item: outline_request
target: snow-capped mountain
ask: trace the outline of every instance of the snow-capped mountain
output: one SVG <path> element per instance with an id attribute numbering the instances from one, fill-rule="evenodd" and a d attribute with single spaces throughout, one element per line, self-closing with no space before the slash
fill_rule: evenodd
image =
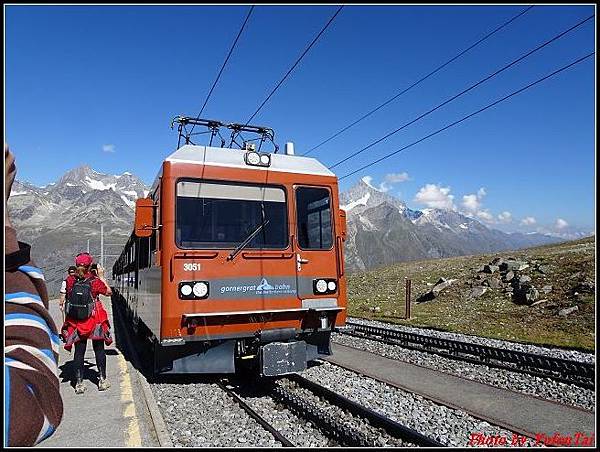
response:
<path id="1" fill-rule="evenodd" d="M 120 175 L 109 175 L 97 172 L 86 165 L 69 171 L 55 183 L 40 187 L 21 181 L 15 181 L 8 204 L 12 222 L 17 228 L 19 239 L 31 244 L 34 260 L 44 271 L 51 294 L 55 294 L 68 266 L 72 264 L 73 256 L 86 249 L 89 238 L 91 253 L 98 259 L 100 247 L 100 224 L 105 228 L 105 267 L 109 270 L 132 230 L 135 200 L 146 196 L 149 188 L 136 176 L 127 172 Z M 363 180 L 340 196 L 340 204 L 348 213 L 348 231 L 345 254 L 348 269 L 359 270 L 402 261 L 499 251 L 555 242 L 561 239 L 539 234 L 504 233 L 487 227 L 478 221 L 451 210 L 435 209 L 411 210 L 404 202 L 370 185 Z"/>
<path id="2" fill-rule="evenodd" d="M 67 172 L 58 182 L 39 187 L 29 183 L 16 180 L 13 185 L 8 205 L 11 220 L 17 229 L 19 239 L 31 244 L 33 257 L 37 265 L 43 267 L 50 293 L 54 293 L 63 277 L 67 267 L 72 264 L 73 258 L 76 254 L 87 249 L 87 242 L 90 241 L 90 252 L 98 259 L 100 252 L 100 229 L 102 223 L 105 233 L 105 267 L 110 269 L 117 255 L 121 250 L 120 244 L 124 244 L 132 229 L 135 201 L 138 197 L 145 197 L 149 188 L 136 176 L 127 172 L 120 175 L 109 175 L 97 172 L 86 165 Z"/>
<path id="3" fill-rule="evenodd" d="M 445 209 L 424 209 L 420 211 L 410 209 L 400 200 L 375 188 L 361 179 L 355 186 L 340 194 L 340 205 L 347 211 L 348 234 L 345 251 L 347 264 L 350 269 L 360 270 L 402 261 L 483 253 L 527 247 L 560 241 L 559 239 L 540 234 L 525 234 L 515 233 L 509 234 L 489 228 L 475 219 L 466 216 L 456 211 Z"/>

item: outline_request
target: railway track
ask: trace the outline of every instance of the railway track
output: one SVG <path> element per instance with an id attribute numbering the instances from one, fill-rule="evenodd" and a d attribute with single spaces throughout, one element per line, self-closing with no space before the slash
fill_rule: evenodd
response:
<path id="1" fill-rule="evenodd" d="M 429 447 L 445 447 L 445 445 L 389 418 L 353 401 L 323 386 L 296 374 L 286 377 L 301 387 L 307 389 L 317 396 L 342 409 L 351 413 L 356 417 L 367 420 L 373 427 L 383 429 L 386 433 L 392 437 L 400 439 L 416 446 Z M 361 445 L 372 446 L 372 444 L 359 444 Z"/>
<path id="2" fill-rule="evenodd" d="M 589 389 L 595 389 L 595 373 L 594 364 L 563 359 L 465 342 L 435 337 L 357 323 L 348 321 L 349 330 L 339 330 L 340 333 L 424 352 L 433 353 L 448 358 L 529 374 L 540 377 L 549 378 L 565 383 L 572 384 Z"/>
<path id="3" fill-rule="evenodd" d="M 225 381 L 221 381 L 217 383 L 219 387 L 235 400 L 238 405 L 264 428 L 278 441 L 285 447 L 295 447 L 294 443 L 288 439 L 275 428 L 244 400 L 233 391 L 233 389 L 229 387 Z"/>
<path id="4" fill-rule="evenodd" d="M 276 381 L 265 380 L 259 384 L 275 402 L 289 410 L 296 416 L 309 422 L 338 445 L 350 447 L 375 447 L 374 438 L 390 437 L 386 441 L 399 443 L 405 446 L 418 446 L 441 447 L 445 445 L 351 400 L 297 374 L 292 374 Z M 294 446 L 293 442 L 288 440 L 241 397 L 234 391 L 235 383 L 231 387 L 221 382 L 220 386 L 246 411 L 285 446 Z"/>

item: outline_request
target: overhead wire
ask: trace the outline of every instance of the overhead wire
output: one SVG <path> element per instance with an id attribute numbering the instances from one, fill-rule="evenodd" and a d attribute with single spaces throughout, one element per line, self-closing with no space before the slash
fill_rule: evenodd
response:
<path id="1" fill-rule="evenodd" d="M 580 21 L 566 30 L 558 34 L 506 65 L 480 80 L 474 84 L 451 97 L 435 107 L 422 114 L 398 128 L 371 143 L 341 160 L 327 168 L 332 169 L 358 155 L 390 137 L 398 132 L 420 120 L 444 106 L 469 92 L 478 86 L 496 76 L 538 51 L 572 31 L 579 27 L 594 17 L 594 14 Z"/>
<path id="2" fill-rule="evenodd" d="M 285 80 L 317 41 L 330 25 L 338 14 L 340 13 L 344 5 L 341 5 L 337 10 L 313 40 L 279 82 L 272 90 L 262 103 L 261 103 L 257 109 L 250 117 L 246 122 L 245 125 L 248 125 L 251 120 L 255 117 L 268 101 L 272 96 L 279 88 Z"/>
<path id="3" fill-rule="evenodd" d="M 202 114 L 214 90 L 223 72 L 226 65 L 229 60 L 246 25 L 254 9 L 254 5 L 252 5 L 249 10 L 241 27 L 238 32 L 238 33 L 220 70 L 215 80 L 212 85 L 204 102 L 201 109 L 196 118 L 197 121 Z M 190 133 L 192 133 L 195 126 L 194 123 Z"/>
<path id="4" fill-rule="evenodd" d="M 343 133 L 379 110 L 401 96 L 420 84 L 474 48 L 511 23 L 531 10 L 536 5 L 531 5 L 499 26 L 465 49 L 460 52 L 456 55 L 406 88 L 362 116 L 358 119 L 343 128 L 325 140 L 310 149 L 301 155 L 304 156 L 314 151 Z"/>
<path id="5" fill-rule="evenodd" d="M 499 104 L 512 97 L 517 95 L 538 84 L 580 63 L 594 55 L 596 52 L 591 52 L 541 78 L 511 93 L 476 111 L 436 131 L 393 152 L 387 154 L 378 159 L 351 172 L 339 178 L 339 180 L 342 180 L 395 155 L 444 131 L 474 116 Z"/>

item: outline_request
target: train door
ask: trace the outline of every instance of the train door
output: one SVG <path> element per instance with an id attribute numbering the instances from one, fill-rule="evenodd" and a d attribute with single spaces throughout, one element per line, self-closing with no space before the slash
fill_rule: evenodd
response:
<path id="1" fill-rule="evenodd" d="M 332 194 L 329 187 L 304 186 L 295 186 L 296 220 L 296 254 L 295 258 L 297 277 L 298 296 L 302 301 L 302 307 L 317 308 L 337 307 L 338 286 L 332 201 Z"/>

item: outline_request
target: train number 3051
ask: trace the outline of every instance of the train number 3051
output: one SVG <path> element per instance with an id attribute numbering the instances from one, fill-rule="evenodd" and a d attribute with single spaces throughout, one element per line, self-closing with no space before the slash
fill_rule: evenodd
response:
<path id="1" fill-rule="evenodd" d="M 184 263 L 183 266 L 184 271 L 200 271 L 201 267 L 201 264 L 199 263 Z"/>

